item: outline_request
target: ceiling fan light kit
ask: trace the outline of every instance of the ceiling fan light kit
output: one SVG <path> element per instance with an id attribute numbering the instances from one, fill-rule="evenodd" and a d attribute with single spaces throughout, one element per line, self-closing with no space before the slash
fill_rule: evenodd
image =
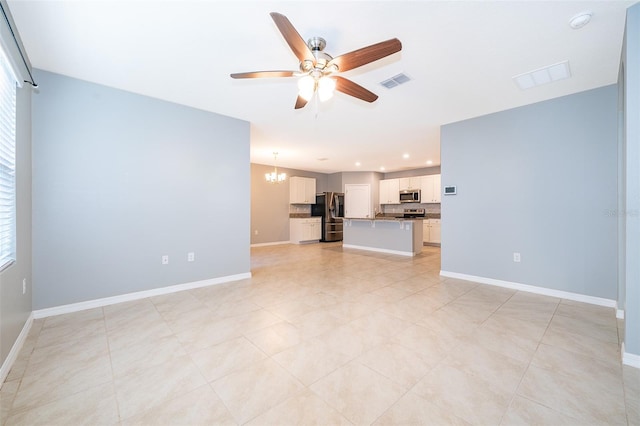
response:
<path id="1" fill-rule="evenodd" d="M 305 42 L 290 21 L 282 14 L 271 12 L 271 16 L 285 40 L 299 61 L 299 72 L 291 71 L 265 71 L 234 73 L 230 75 L 234 79 L 276 77 L 300 77 L 298 81 L 298 95 L 295 106 L 295 110 L 304 107 L 316 92 L 320 101 L 325 101 L 331 98 L 335 90 L 368 102 L 374 102 L 378 96 L 354 82 L 336 74 L 350 70 L 375 61 L 400 51 L 402 47 L 401 42 L 396 38 L 385 41 L 356 50 L 334 58 L 325 52 L 326 42 L 322 37 L 314 37 Z"/>

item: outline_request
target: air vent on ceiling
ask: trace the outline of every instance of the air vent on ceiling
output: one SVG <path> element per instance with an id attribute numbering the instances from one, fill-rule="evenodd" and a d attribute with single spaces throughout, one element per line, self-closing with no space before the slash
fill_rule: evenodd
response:
<path id="1" fill-rule="evenodd" d="M 537 86 L 564 79 L 570 78 L 571 74 L 568 61 L 564 61 L 559 63 L 551 65 L 531 71 L 512 77 L 514 81 L 520 89 L 525 90 Z"/>
<path id="2" fill-rule="evenodd" d="M 393 88 L 397 86 L 405 83 L 411 80 L 411 78 L 405 74 L 401 73 L 381 82 L 380 84 L 389 89 Z"/>

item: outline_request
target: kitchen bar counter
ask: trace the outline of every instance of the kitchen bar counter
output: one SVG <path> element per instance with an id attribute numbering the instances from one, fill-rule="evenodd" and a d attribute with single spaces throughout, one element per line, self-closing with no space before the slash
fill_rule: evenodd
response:
<path id="1" fill-rule="evenodd" d="M 343 233 L 343 247 L 374 251 L 407 256 L 414 256 L 422 252 L 423 228 L 423 219 L 386 217 L 378 217 L 374 219 L 344 219 Z"/>
<path id="2" fill-rule="evenodd" d="M 441 213 L 427 213 L 423 216 L 419 216 L 408 218 L 404 217 L 404 215 L 400 214 L 380 214 L 375 217 L 375 220 L 382 220 L 405 219 L 422 220 L 427 219 L 441 219 Z"/>

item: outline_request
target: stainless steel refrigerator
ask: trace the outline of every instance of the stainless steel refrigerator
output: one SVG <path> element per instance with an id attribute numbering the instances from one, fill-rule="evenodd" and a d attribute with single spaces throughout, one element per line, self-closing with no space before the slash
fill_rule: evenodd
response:
<path id="1" fill-rule="evenodd" d="M 312 216 L 322 216 L 322 237 L 320 241 L 327 242 L 338 241 L 342 241 L 343 237 L 344 200 L 344 193 L 332 192 L 325 192 L 316 194 L 316 202 L 312 207 Z"/>

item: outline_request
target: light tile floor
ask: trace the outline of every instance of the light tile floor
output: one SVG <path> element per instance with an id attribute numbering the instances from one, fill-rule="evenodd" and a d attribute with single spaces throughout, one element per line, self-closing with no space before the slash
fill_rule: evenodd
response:
<path id="1" fill-rule="evenodd" d="M 34 321 L 31 332 L 0 393 L 2 425 L 183 425 L 244 424 L 259 425 L 442 424 L 509 425 L 640 425 L 640 370 L 620 365 L 620 328 L 612 309 L 441 277 L 439 248 L 427 247 L 421 255 L 411 258 L 344 249 L 338 244 L 272 246 L 252 249 L 252 279 L 161 296 Z"/>

